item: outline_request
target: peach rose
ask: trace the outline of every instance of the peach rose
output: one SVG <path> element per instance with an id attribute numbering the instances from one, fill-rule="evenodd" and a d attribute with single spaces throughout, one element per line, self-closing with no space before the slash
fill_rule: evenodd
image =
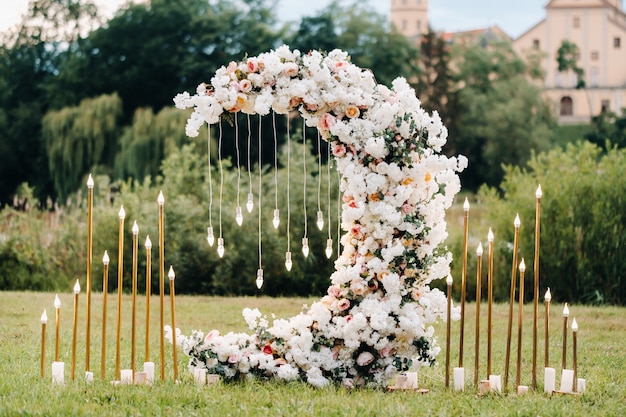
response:
<path id="1" fill-rule="evenodd" d="M 345 156 L 346 153 L 346 149 L 344 145 L 342 144 L 336 144 L 338 145 L 334 145 L 332 149 L 333 156 L 337 157 L 341 157 Z"/>
<path id="2" fill-rule="evenodd" d="M 258 71 L 259 69 L 259 65 L 258 61 L 254 58 L 250 58 L 247 62 L 247 68 L 249 72 L 253 73 Z"/>
<path id="3" fill-rule="evenodd" d="M 344 298 L 338 301 L 337 308 L 340 310 L 338 311 L 343 311 L 347 310 L 350 306 L 350 301 L 347 299 Z"/>
<path id="4" fill-rule="evenodd" d="M 357 117 L 360 115 L 360 111 L 358 107 L 354 105 L 349 105 L 346 109 L 345 113 L 348 118 L 352 119 Z"/>

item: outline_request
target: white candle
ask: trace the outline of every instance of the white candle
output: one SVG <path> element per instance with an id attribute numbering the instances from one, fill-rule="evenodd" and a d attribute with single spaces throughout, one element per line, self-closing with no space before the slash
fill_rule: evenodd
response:
<path id="1" fill-rule="evenodd" d="M 454 390 L 457 391 L 464 391 L 464 368 L 462 367 L 455 367 L 453 371 L 454 386 Z"/>
<path id="2" fill-rule="evenodd" d="M 146 383 L 146 373 L 144 372 L 136 372 L 134 376 L 134 381 L 136 385 L 138 385 Z"/>
<path id="3" fill-rule="evenodd" d="M 202 368 L 194 368 L 193 371 L 194 380 L 197 385 L 206 385 L 206 370 Z"/>
<path id="4" fill-rule="evenodd" d="M 501 376 L 499 375 L 491 375 L 489 376 L 490 390 L 492 391 L 501 392 Z"/>
<path id="5" fill-rule="evenodd" d="M 585 392 L 586 388 L 586 380 L 582 378 L 578 378 L 577 383 L 578 392 L 582 394 L 583 393 Z"/>
<path id="6" fill-rule="evenodd" d="M 121 372 L 121 383 L 124 384 L 132 384 L 133 382 L 133 371 L 130 369 L 122 369 Z"/>
<path id="7" fill-rule="evenodd" d="M 146 381 L 150 384 L 154 383 L 154 378 L 155 366 L 154 362 L 145 362 L 144 365 L 144 371 L 146 374 Z"/>
<path id="8" fill-rule="evenodd" d="M 416 372 L 406 372 L 407 380 L 407 388 L 410 389 L 417 389 L 418 387 L 418 373 Z"/>
<path id="9" fill-rule="evenodd" d="M 561 386 L 560 391 L 566 393 L 570 393 L 572 392 L 574 376 L 574 370 L 564 369 L 562 372 L 561 382 Z"/>
<path id="10" fill-rule="evenodd" d="M 94 379 L 94 375 L 93 372 L 89 371 L 86 371 L 85 374 L 85 381 L 88 383 L 92 383 Z"/>
<path id="11" fill-rule="evenodd" d="M 517 395 L 523 395 L 528 393 L 528 386 L 523 385 L 519 385 L 517 388 Z"/>
<path id="12" fill-rule="evenodd" d="M 53 384 L 59 385 L 63 385 L 64 383 L 64 362 L 58 362 L 56 361 L 52 363 L 52 380 Z"/>
<path id="13" fill-rule="evenodd" d="M 556 373 L 555 368 L 550 367 L 546 367 L 544 371 L 544 392 L 551 394 L 556 388 Z"/>

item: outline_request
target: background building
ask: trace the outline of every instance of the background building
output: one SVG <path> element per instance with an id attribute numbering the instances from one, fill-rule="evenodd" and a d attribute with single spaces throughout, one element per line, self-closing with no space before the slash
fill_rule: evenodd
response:
<path id="1" fill-rule="evenodd" d="M 543 52 L 542 65 L 545 72 L 544 87 L 547 95 L 556 103 L 560 123 L 585 122 L 592 116 L 604 111 L 612 111 L 619 114 L 626 103 L 626 17 L 620 0 L 550 0 L 545 7 L 546 17 L 518 38 L 513 43 L 515 50 L 522 55 L 534 49 Z M 578 66 L 583 69 L 586 88 L 576 89 L 577 77 L 572 71 L 558 72 L 557 52 L 563 40 L 568 40 L 578 46 L 579 50 Z"/>
<path id="2" fill-rule="evenodd" d="M 560 123 L 588 122 L 591 116 L 604 111 L 611 111 L 620 114 L 626 103 L 626 17 L 621 0 L 549 0 L 545 7 L 546 17 L 512 42 L 514 49 L 522 56 L 539 52 L 541 56 L 541 66 L 546 74 L 542 84 L 546 94 L 554 103 Z M 391 0 L 390 21 L 397 29 L 408 37 L 415 39 L 428 30 L 428 0 Z M 577 77 L 573 71 L 558 72 L 557 52 L 564 39 L 572 42 L 579 48 L 579 58 L 576 65 L 584 70 L 585 88 L 576 89 Z M 483 39 L 485 35 L 502 37 L 506 34 L 499 28 L 495 27 L 463 32 L 446 32 L 442 33 L 447 42 L 466 42 L 470 39 Z"/>

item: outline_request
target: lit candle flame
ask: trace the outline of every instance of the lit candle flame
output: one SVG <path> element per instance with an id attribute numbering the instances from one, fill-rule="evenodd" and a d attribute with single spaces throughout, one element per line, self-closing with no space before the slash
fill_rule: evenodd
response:
<path id="1" fill-rule="evenodd" d="M 575 317 L 572 322 L 572 323 L 571 327 L 573 332 L 577 332 L 578 331 L 578 327 L 577 322 Z"/>
<path id="2" fill-rule="evenodd" d="M 91 189 L 94 187 L 94 181 L 91 174 L 89 174 L 87 182 L 87 186 L 90 190 Z"/>
<path id="3" fill-rule="evenodd" d="M 78 278 L 73 288 L 74 294 L 79 294 L 81 289 Z"/>
<path id="4" fill-rule="evenodd" d="M 525 272 L 526 268 L 525 262 L 523 257 L 519 265 L 519 268 L 520 272 Z"/>
<path id="5" fill-rule="evenodd" d="M 168 272 L 168 277 L 170 281 L 174 280 L 175 278 L 175 273 L 173 269 L 172 265 L 171 265 Z"/>
<path id="6" fill-rule="evenodd" d="M 519 214 L 516 214 L 516 216 L 514 220 L 514 226 L 515 228 L 519 228 L 521 224 L 521 221 L 519 217 Z"/>
<path id="7" fill-rule="evenodd" d="M 152 247 L 152 243 L 150 237 L 149 239 L 149 235 L 146 236 L 145 244 L 145 248 L 147 249 L 151 249 Z"/>
<path id="8" fill-rule="evenodd" d="M 477 253 L 477 256 L 481 256 L 483 255 L 483 251 L 482 242 L 479 242 L 476 253 Z"/>
<path id="9" fill-rule="evenodd" d="M 538 185 L 536 192 L 536 197 L 537 199 L 541 199 L 542 197 L 542 192 L 541 185 Z"/>
<path id="10" fill-rule="evenodd" d="M 110 259 L 107 251 L 105 250 L 102 260 L 104 265 L 108 265 L 110 261 Z"/>
<path id="11" fill-rule="evenodd" d="M 545 295 L 544 297 L 546 302 L 550 302 L 551 300 L 551 294 L 550 289 L 549 287 L 546 291 Z"/>
<path id="12" fill-rule="evenodd" d="M 139 232 L 139 228 L 137 223 L 136 220 L 134 222 L 131 230 L 132 230 L 133 235 L 137 235 Z"/>
<path id="13" fill-rule="evenodd" d="M 494 235 L 491 228 L 489 228 L 488 235 L 488 240 L 489 242 L 493 242 L 494 240 Z"/>
<path id="14" fill-rule="evenodd" d="M 566 302 L 563 310 L 563 317 L 565 317 L 565 318 L 569 316 L 569 309 L 567 304 Z"/>
<path id="15" fill-rule="evenodd" d="M 448 274 L 446 281 L 447 285 L 450 286 L 451 286 L 453 282 L 453 279 L 451 275 L 452 274 Z"/>
<path id="16" fill-rule="evenodd" d="M 122 205 L 119 211 L 118 215 L 120 220 L 124 220 L 125 218 L 125 211 L 123 207 L 123 205 Z"/>
<path id="17" fill-rule="evenodd" d="M 163 206 L 165 201 L 162 191 L 160 191 L 157 200 L 157 202 L 159 206 Z"/>
<path id="18" fill-rule="evenodd" d="M 61 302 L 58 296 L 58 294 L 55 295 L 54 305 L 55 309 L 59 309 L 61 306 Z"/>
<path id="19" fill-rule="evenodd" d="M 468 199 L 466 198 L 463 205 L 463 208 L 465 212 L 468 212 L 470 208 L 470 205 Z"/>
<path id="20" fill-rule="evenodd" d="M 45 308 L 41 316 L 41 322 L 42 324 L 46 324 L 48 320 L 47 314 Z"/>

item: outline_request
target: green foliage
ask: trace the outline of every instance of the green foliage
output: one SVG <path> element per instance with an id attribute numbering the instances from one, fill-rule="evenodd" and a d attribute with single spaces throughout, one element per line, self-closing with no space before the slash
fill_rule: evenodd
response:
<path id="1" fill-rule="evenodd" d="M 52 111 L 47 113 L 42 122 L 42 130 L 50 173 L 54 182 L 56 192 L 59 197 L 64 198 L 79 187 L 79 182 L 84 174 L 97 165 L 111 166 L 115 153 L 116 137 L 119 129 L 118 120 L 122 111 L 122 104 L 118 94 L 100 96 L 94 99 L 85 99 L 77 107 L 67 107 L 58 111 Z"/>
<path id="2" fill-rule="evenodd" d="M 368 2 L 354 1 L 344 3 L 335 0 L 315 16 L 303 18 L 297 30 L 287 41 L 292 48 L 300 50 L 305 53 L 311 50 L 323 50 L 328 51 L 337 48 L 347 51 L 355 64 L 363 68 L 368 68 L 372 70 L 378 82 L 390 86 L 393 79 L 399 76 L 403 76 L 409 79 L 416 75 L 417 59 L 419 51 L 413 43 L 400 33 L 390 30 L 386 16 L 372 12 L 371 6 Z"/>
<path id="3" fill-rule="evenodd" d="M 579 47 L 574 43 L 568 40 L 563 40 L 557 52 L 557 56 L 556 58 L 558 66 L 557 68 L 559 72 L 566 72 L 571 70 L 577 75 L 577 80 L 576 89 L 582 89 L 586 87 L 585 79 L 584 78 L 585 74 L 584 69 L 578 66 L 578 61 L 580 57 Z"/>
<path id="4" fill-rule="evenodd" d="M 449 146 L 457 152 L 467 156 L 470 162 L 468 167 L 462 174 L 462 183 L 465 188 L 472 190 L 485 183 L 491 186 L 498 186 L 504 173 L 502 164 L 513 164 L 524 167 L 531 153 L 545 150 L 550 148 L 551 130 L 556 124 L 550 106 L 542 97 L 541 90 L 530 81 L 528 77 L 533 71 L 513 50 L 509 42 L 497 42 L 485 48 L 475 45 L 459 50 L 457 78 L 460 87 L 458 91 L 458 114 L 451 120 Z"/>
<path id="5" fill-rule="evenodd" d="M 604 148 L 612 146 L 616 146 L 620 148 L 626 147 L 626 109 L 623 109 L 620 116 L 612 112 L 603 112 L 596 116 L 592 117 L 592 122 L 589 130 L 584 136 L 588 141 Z"/>
<path id="6" fill-rule="evenodd" d="M 522 223 L 520 230 L 520 257 L 524 257 L 528 266 L 526 274 L 527 284 L 533 283 L 533 273 L 535 206 L 534 190 L 540 183 L 543 190 L 541 206 L 540 281 L 541 288 L 551 287 L 558 301 L 626 304 L 626 280 L 624 274 L 626 267 L 626 202 L 623 197 L 626 181 L 623 173 L 626 169 L 626 152 L 612 148 L 605 154 L 596 146 L 586 142 L 567 146 L 565 150 L 553 150 L 531 158 L 528 171 L 507 165 L 505 178 L 501 186 L 503 193 L 501 197 L 493 188 L 482 188 L 478 198 L 489 210 L 489 221 L 500 244 L 497 249 L 499 271 L 510 270 L 511 250 L 514 230 L 512 224 L 515 213 L 519 213 Z"/>

